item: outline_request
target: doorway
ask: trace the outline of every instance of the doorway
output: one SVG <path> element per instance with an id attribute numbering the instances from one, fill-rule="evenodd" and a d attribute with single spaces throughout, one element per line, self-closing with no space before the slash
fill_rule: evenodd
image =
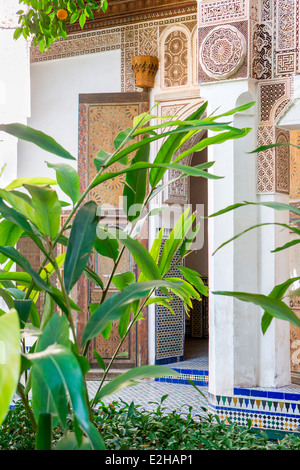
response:
<path id="1" fill-rule="evenodd" d="M 189 191 L 190 193 L 190 202 L 193 212 L 197 211 L 197 223 L 200 222 L 200 229 L 198 233 L 198 238 L 193 254 L 187 257 L 185 262 L 185 266 L 196 271 L 200 274 L 205 285 L 208 285 L 209 276 L 208 267 L 208 224 L 207 219 L 202 218 L 208 216 L 208 186 L 207 179 L 201 178 L 191 178 Z M 209 334 L 208 315 L 208 298 L 202 295 L 200 300 L 193 300 L 193 308 L 185 316 L 185 347 L 184 360 L 196 358 L 208 357 L 208 338 Z M 207 148 L 199 152 L 193 154 L 190 166 L 195 166 L 207 162 Z"/>

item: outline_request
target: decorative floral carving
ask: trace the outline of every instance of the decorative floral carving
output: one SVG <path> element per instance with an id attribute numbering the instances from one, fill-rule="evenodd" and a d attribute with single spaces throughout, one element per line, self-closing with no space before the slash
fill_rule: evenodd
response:
<path id="1" fill-rule="evenodd" d="M 188 39 L 186 34 L 180 30 L 172 30 L 165 40 L 164 43 L 164 87 L 181 86 L 186 85 L 188 81 Z"/>
<path id="2" fill-rule="evenodd" d="M 259 152 L 257 160 L 257 189 L 259 193 L 267 193 L 275 191 L 275 177 L 274 173 L 275 161 L 275 154 L 274 149 L 270 149 Z M 258 132 L 258 146 L 271 144 L 274 143 L 275 136 L 274 127 L 272 126 L 260 126 Z"/>
<path id="3" fill-rule="evenodd" d="M 267 25 L 263 24 L 258 24 L 254 26 L 253 37 L 253 59 L 252 68 L 253 78 L 258 79 L 268 79 L 272 78 L 272 35 L 270 29 Z"/>
<path id="4" fill-rule="evenodd" d="M 296 22 L 296 0 L 278 0 L 277 5 L 277 50 L 287 50 L 294 49 L 296 45 L 296 30 L 295 26 Z"/>
<path id="5" fill-rule="evenodd" d="M 209 76 L 215 79 L 225 79 L 234 75 L 244 63 L 246 52 L 246 40 L 242 33 L 236 28 L 230 25 L 219 26 L 211 30 L 204 39 L 200 48 L 200 63 L 205 73 Z"/>

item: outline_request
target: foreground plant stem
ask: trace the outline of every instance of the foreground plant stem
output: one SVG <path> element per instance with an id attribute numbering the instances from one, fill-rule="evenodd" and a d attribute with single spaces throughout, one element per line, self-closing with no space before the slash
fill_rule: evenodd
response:
<path id="1" fill-rule="evenodd" d="M 27 415 L 29 418 L 31 422 L 34 432 L 36 432 L 37 428 L 37 424 L 31 408 L 29 404 L 28 400 L 25 395 L 23 391 L 22 385 L 19 383 L 17 389 L 26 410 Z"/>
<path id="2" fill-rule="evenodd" d="M 104 372 L 101 382 L 93 399 L 91 403 L 91 407 L 92 409 L 95 403 L 95 399 L 97 395 L 101 389 L 108 374 L 122 346 L 132 327 L 135 324 L 147 301 L 151 296 L 153 292 L 153 290 L 152 290 L 145 299 L 138 311 L 134 316 L 133 320 L 130 323 L 123 337 L 119 343 L 109 363 Z"/>

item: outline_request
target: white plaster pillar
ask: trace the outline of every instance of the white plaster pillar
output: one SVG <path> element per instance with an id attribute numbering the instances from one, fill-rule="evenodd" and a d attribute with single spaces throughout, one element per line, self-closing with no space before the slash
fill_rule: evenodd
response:
<path id="1" fill-rule="evenodd" d="M 277 387 L 289 384 L 291 379 L 290 352 L 290 323 L 273 318 L 272 322 L 265 335 L 263 335 L 259 326 L 259 351 L 258 374 L 258 385 L 262 387 Z M 270 252 L 276 248 L 283 245 L 290 241 L 288 230 L 275 225 L 271 225 L 258 229 L 259 243 L 259 292 L 268 295 L 276 285 L 280 284 L 289 278 L 289 258 L 287 249 L 276 254 Z M 289 211 L 278 211 L 262 206 L 259 209 L 259 223 L 269 223 L 274 224 L 278 223 L 289 224 Z M 281 194 L 265 194 L 258 197 L 258 202 L 277 202 L 289 204 L 289 196 Z"/>
<path id="2" fill-rule="evenodd" d="M 276 387 L 290 384 L 289 341 L 289 323 L 274 319 L 266 335 L 262 335 L 261 326 L 262 309 L 250 303 L 242 302 L 233 298 L 210 294 L 209 332 L 209 390 L 211 394 L 232 396 L 235 387 Z M 288 213 L 254 205 L 235 210 L 209 220 L 209 282 L 211 291 L 230 291 L 269 294 L 275 285 L 281 283 L 289 277 L 288 257 L 284 251 L 275 255 L 270 251 L 288 241 L 288 231 L 274 225 L 252 230 L 224 247 L 213 256 L 213 253 L 221 244 L 250 227 L 260 223 L 288 223 Z M 270 201 L 288 202 L 288 196 L 276 194 L 257 195 L 256 154 L 246 154 L 257 147 L 257 110 L 255 105 L 251 110 L 236 114 L 232 124 L 240 128 L 249 126 L 253 129 L 246 137 L 209 148 L 209 161 L 216 161 L 213 170 L 215 174 L 225 177 L 222 181 L 209 181 L 209 215 L 231 205 L 245 201 L 255 202 Z M 201 85 L 201 96 L 208 100 L 210 111 L 221 105 L 220 113 L 236 106 L 256 99 L 255 83 L 250 80 L 238 80 Z"/>
<path id="3" fill-rule="evenodd" d="M 257 386 L 258 334 L 259 317 L 257 308 L 252 304 L 241 302 L 231 297 L 210 294 L 209 305 L 209 390 L 211 394 L 232 396 L 234 386 Z M 210 291 L 240 291 L 257 292 L 258 287 L 257 264 L 257 233 L 254 231 L 228 244 L 213 256 L 213 252 L 223 243 L 250 226 L 257 224 L 257 206 L 249 207 L 235 210 L 209 220 L 209 279 Z M 231 205 L 246 200 L 256 202 L 256 157 L 246 153 L 256 148 L 255 107 L 234 117 L 222 118 L 222 123 L 234 119 L 232 124 L 240 128 L 247 127 L 254 129 L 245 137 L 208 148 L 208 161 L 215 161 L 212 172 L 225 178 L 217 181 L 209 181 L 208 196 L 209 202 L 208 213 L 212 214 Z M 255 95 L 251 93 L 252 82 L 246 80 L 237 80 L 201 85 L 201 96 L 209 101 L 209 112 L 222 105 L 217 114 L 254 100 Z"/>

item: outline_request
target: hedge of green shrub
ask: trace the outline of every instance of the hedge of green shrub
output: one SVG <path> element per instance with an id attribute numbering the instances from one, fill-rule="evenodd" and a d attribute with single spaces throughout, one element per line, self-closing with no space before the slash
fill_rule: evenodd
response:
<path id="1" fill-rule="evenodd" d="M 213 415 L 197 416 L 193 415 L 193 409 L 187 405 L 183 409 L 167 413 L 163 401 L 167 397 L 163 397 L 162 402 L 155 405 L 153 411 L 147 411 L 138 405 L 117 401 L 107 404 L 101 403 L 94 417 L 94 422 L 103 436 L 106 446 L 108 450 L 300 450 L 300 434 L 267 433 L 262 431 L 253 430 L 250 425 L 246 428 L 241 428 L 235 423 L 229 424 Z M 16 403 L 14 409 L 10 409 L 6 418 L 0 429 L 0 450 L 33 450 L 35 445 L 35 436 L 21 401 Z M 64 432 L 58 427 L 53 430 L 53 447 Z M 69 426 L 72 431 L 71 420 Z"/>

